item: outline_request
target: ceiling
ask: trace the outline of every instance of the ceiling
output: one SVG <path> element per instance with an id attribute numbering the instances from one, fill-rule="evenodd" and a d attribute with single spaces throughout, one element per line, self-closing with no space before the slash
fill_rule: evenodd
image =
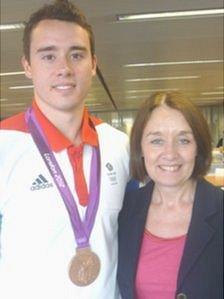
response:
<path id="1" fill-rule="evenodd" d="M 92 111 L 98 112 L 102 111 L 131 110 L 137 109 L 143 100 L 156 90 L 173 89 L 182 91 L 200 105 L 222 105 L 223 99 L 223 16 L 214 16 L 174 19 L 165 19 L 150 21 L 122 22 L 116 22 L 116 15 L 129 13 L 158 12 L 223 8 L 223 0 L 135 0 L 115 0 L 111 1 L 99 0 L 78 0 L 74 1 L 85 13 L 95 33 L 96 43 L 96 51 L 98 59 L 98 66 L 111 95 L 111 99 L 98 76 L 94 80 L 92 88 L 87 100 L 87 104 Z M 10 87 L 28 85 L 33 84 L 23 74 L 6 76 L 1 74 L 1 119 L 24 109 L 32 100 L 32 89 L 10 89 Z M 1 73 L 22 71 L 20 60 L 22 53 L 22 30 L 1 31 Z M 1 0 L 1 24 L 24 22 L 33 11 L 49 1 L 43 0 Z M 152 63 L 148 66 L 128 67 L 124 65 L 138 63 Z M 144 81 L 126 81 L 131 79 L 148 79 Z M 195 60 L 199 63 L 189 63 Z M 157 65 L 164 62 L 166 65 Z"/>

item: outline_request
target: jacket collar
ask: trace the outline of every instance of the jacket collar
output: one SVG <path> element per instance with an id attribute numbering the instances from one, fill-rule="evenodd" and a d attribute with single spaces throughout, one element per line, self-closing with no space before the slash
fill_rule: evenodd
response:
<path id="1" fill-rule="evenodd" d="M 126 269 L 125 273 L 130 277 L 126 277 L 127 281 L 131 282 L 131 285 L 133 289 L 132 292 L 134 293 L 135 280 L 136 268 L 137 270 L 138 257 L 140 252 L 143 235 L 149 206 L 151 201 L 151 197 L 153 189 L 154 184 L 151 180 L 147 185 L 137 190 L 136 189 L 137 195 L 135 195 L 133 191 L 131 196 L 137 197 L 137 200 L 134 200 L 134 203 L 129 212 L 130 212 L 128 217 L 130 220 L 129 225 L 130 223 L 130 231 L 132 232 L 129 238 L 128 242 L 130 242 L 130 247 L 127 253 L 126 257 L 128 261 L 127 265 L 129 265 L 129 269 Z"/>

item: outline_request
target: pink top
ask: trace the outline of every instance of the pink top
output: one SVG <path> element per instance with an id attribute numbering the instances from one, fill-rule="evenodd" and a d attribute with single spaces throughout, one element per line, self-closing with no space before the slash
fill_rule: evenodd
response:
<path id="1" fill-rule="evenodd" d="M 158 237 L 153 235 L 147 231 L 144 232 L 143 240 L 138 263 L 135 286 L 136 292 L 136 299 L 174 299 L 176 290 L 177 279 L 180 263 L 182 256 L 186 238 L 186 235 L 174 238 L 168 239 Z"/>

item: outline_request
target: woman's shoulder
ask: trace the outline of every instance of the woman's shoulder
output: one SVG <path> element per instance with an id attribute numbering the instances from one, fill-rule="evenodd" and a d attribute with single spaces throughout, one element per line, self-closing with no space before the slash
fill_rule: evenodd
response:
<path id="1" fill-rule="evenodd" d="M 151 193 L 153 189 L 153 183 L 151 182 L 139 188 L 126 191 L 124 198 L 123 205 L 121 210 L 119 214 L 119 224 L 123 223 L 124 219 L 131 218 L 135 216 L 136 215 L 143 215 L 148 208 L 151 198 Z"/>
<path id="2" fill-rule="evenodd" d="M 204 203 L 205 202 L 210 206 L 216 206 L 216 208 L 221 212 L 219 213 L 223 213 L 223 206 L 224 192 L 221 188 L 214 185 L 204 179 L 198 181 L 197 192 L 197 196 L 204 199 Z"/>
<path id="3" fill-rule="evenodd" d="M 129 197 L 134 198 L 137 196 L 138 198 L 139 196 L 149 192 L 153 189 L 154 183 L 151 181 L 150 181 L 146 183 L 142 183 L 138 181 L 131 179 L 128 183 L 126 188 L 125 197 Z"/>
<path id="4" fill-rule="evenodd" d="M 200 189 L 204 191 L 208 192 L 209 195 L 213 194 L 213 197 L 217 197 L 221 199 L 221 198 L 223 199 L 224 192 L 222 188 L 214 185 L 204 179 L 202 179 L 198 181 L 199 190 Z"/>
<path id="5" fill-rule="evenodd" d="M 140 207 L 142 202 L 143 205 L 150 197 L 151 192 L 152 193 L 154 183 L 151 181 L 146 184 L 142 185 L 142 184 L 135 185 L 135 187 L 134 188 L 130 188 L 130 185 L 126 190 L 124 198 L 123 208 L 130 208 L 131 206 L 135 206 L 137 203 Z"/>

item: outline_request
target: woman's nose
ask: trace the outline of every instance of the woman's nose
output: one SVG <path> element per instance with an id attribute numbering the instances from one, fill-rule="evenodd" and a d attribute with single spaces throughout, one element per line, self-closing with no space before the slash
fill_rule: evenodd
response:
<path id="1" fill-rule="evenodd" d="M 168 159 L 173 159 L 177 157 L 177 147 L 175 143 L 171 142 L 170 142 L 166 144 L 165 143 L 164 150 L 164 157 L 166 157 Z"/>

